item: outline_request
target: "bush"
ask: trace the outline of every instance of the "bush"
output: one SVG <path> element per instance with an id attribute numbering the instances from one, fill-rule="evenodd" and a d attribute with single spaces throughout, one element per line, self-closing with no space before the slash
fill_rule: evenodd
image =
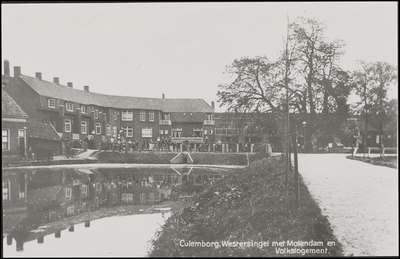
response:
<path id="1" fill-rule="evenodd" d="M 343 252 L 341 246 L 333 234 L 330 224 L 310 195 L 300 176 L 300 189 L 301 205 L 297 209 L 295 205 L 293 173 L 289 175 L 289 184 L 286 190 L 284 165 L 279 158 L 265 158 L 255 162 L 248 168 L 237 170 L 195 198 L 192 206 L 188 206 L 180 213 L 173 214 L 167 221 L 153 241 L 153 249 L 149 256 L 185 257 L 244 256 L 277 256 L 276 247 L 272 246 L 273 241 L 285 241 L 289 240 L 298 241 L 323 241 L 324 247 L 315 247 L 311 245 L 302 245 L 295 248 L 320 248 L 328 250 L 329 254 L 306 254 L 313 256 L 341 256 Z M 223 241 L 252 242 L 269 242 L 269 246 L 261 248 L 254 247 L 221 247 Z M 220 247 L 212 248 L 199 246 L 191 247 L 180 246 L 181 240 L 197 242 L 212 242 Z M 331 247 L 327 246 L 327 241 L 334 241 L 337 245 Z"/>

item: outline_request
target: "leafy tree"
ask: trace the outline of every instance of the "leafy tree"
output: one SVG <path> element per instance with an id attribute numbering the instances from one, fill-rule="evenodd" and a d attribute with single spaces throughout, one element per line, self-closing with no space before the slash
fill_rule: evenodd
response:
<path id="1" fill-rule="evenodd" d="M 324 35 L 325 25 L 313 19 L 300 17 L 299 19 L 290 25 L 291 33 L 290 39 L 296 42 L 296 53 L 297 58 L 296 67 L 297 75 L 295 87 L 292 91 L 296 95 L 298 109 L 305 113 L 310 113 L 310 123 L 307 124 L 307 140 L 309 141 L 316 128 L 316 113 L 321 111 L 325 114 L 339 110 L 345 111 L 346 101 L 350 91 L 344 91 L 349 86 L 347 82 L 349 78 L 344 71 L 341 70 L 337 64 L 339 59 L 344 53 L 342 49 L 344 44 L 341 40 L 328 41 Z"/>
<path id="2" fill-rule="evenodd" d="M 363 61 L 359 61 L 360 69 L 354 72 L 353 76 L 355 84 L 357 85 L 356 92 L 361 98 L 359 105 L 362 105 L 362 113 L 364 116 L 364 124 L 365 124 L 363 140 L 364 150 L 366 153 L 366 135 L 368 131 L 368 125 L 370 124 L 380 130 L 380 140 L 382 139 L 383 131 L 383 124 L 386 117 L 388 104 L 387 91 L 389 86 L 393 83 L 397 82 L 397 68 L 385 62 L 375 62 L 367 63 Z"/>

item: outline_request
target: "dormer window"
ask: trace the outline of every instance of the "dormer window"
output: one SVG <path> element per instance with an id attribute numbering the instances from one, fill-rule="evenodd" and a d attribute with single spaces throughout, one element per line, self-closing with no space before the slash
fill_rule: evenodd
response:
<path id="1" fill-rule="evenodd" d="M 48 107 L 51 108 L 55 108 L 55 99 L 48 99 Z"/>
<path id="2" fill-rule="evenodd" d="M 85 105 L 81 105 L 81 112 L 86 114 L 87 113 L 87 109 Z"/>
<path id="3" fill-rule="evenodd" d="M 73 104 L 68 102 L 66 104 L 66 110 L 69 111 L 73 111 Z"/>

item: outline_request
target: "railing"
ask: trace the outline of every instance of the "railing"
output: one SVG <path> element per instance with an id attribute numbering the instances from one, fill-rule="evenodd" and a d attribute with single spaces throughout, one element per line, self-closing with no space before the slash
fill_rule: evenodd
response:
<path id="1" fill-rule="evenodd" d="M 215 125 L 215 120 L 204 120 L 204 125 Z"/>
<path id="2" fill-rule="evenodd" d="M 202 143 L 203 141 L 203 137 L 171 137 L 171 141 L 172 143 L 176 142 L 177 143 L 181 143 L 187 140 L 190 142 L 188 143 Z"/>
<path id="3" fill-rule="evenodd" d="M 241 129 L 237 128 L 215 128 L 215 134 L 218 135 L 236 135 L 240 134 Z"/>
<path id="4" fill-rule="evenodd" d="M 171 120 L 160 120 L 159 123 L 159 125 L 171 125 Z"/>

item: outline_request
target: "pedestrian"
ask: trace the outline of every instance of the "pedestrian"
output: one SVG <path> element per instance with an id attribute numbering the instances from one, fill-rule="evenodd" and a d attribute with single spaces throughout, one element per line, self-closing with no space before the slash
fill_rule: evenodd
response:
<path id="1" fill-rule="evenodd" d="M 149 153 L 152 153 L 154 149 L 154 145 L 151 139 L 149 142 Z"/>

